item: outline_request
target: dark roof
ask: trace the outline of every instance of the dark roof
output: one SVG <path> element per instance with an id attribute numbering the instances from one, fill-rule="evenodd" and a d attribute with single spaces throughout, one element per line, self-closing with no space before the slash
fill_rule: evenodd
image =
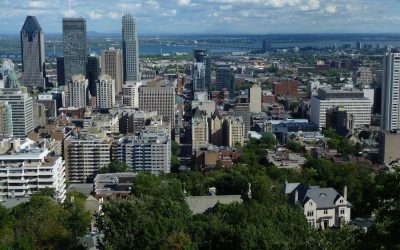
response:
<path id="1" fill-rule="evenodd" d="M 36 33 L 38 31 L 42 31 L 42 29 L 35 16 L 27 16 L 27 17 L 24 24 L 22 28 L 22 31 L 27 32 L 25 33 L 31 34 Z"/>

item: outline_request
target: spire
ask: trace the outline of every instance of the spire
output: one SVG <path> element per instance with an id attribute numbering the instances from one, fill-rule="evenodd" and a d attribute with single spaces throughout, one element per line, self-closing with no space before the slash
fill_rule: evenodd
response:
<path id="1" fill-rule="evenodd" d="M 35 16 L 27 16 L 27 17 L 24 24 L 22 28 L 22 31 L 30 35 L 31 35 L 39 31 L 40 31 L 41 33 L 42 29 Z"/>

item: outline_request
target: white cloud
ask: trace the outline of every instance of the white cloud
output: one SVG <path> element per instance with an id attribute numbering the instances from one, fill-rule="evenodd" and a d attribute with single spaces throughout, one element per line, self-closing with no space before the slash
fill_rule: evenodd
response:
<path id="1" fill-rule="evenodd" d="M 182 6 L 189 5 L 191 1 L 192 0 L 178 0 L 178 5 Z"/>
<path id="2" fill-rule="evenodd" d="M 97 13 L 94 11 L 90 11 L 89 13 L 89 17 L 93 20 L 95 20 L 102 19 L 104 16 L 105 15 L 101 13 Z"/>
<path id="3" fill-rule="evenodd" d="M 337 12 L 337 8 L 336 5 L 332 4 L 330 4 L 325 7 L 325 12 L 332 14 Z"/>
<path id="4" fill-rule="evenodd" d="M 44 8 L 48 6 L 48 2 L 40 1 L 30 1 L 28 5 L 29 7 L 34 8 Z"/>

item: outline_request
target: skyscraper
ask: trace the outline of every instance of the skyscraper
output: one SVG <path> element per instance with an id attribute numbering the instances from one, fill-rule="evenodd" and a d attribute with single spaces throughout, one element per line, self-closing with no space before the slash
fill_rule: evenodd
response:
<path id="1" fill-rule="evenodd" d="M 210 89 L 211 81 L 211 60 L 207 50 L 205 49 L 195 49 L 194 52 L 195 61 L 198 63 L 203 63 L 205 68 L 205 86 L 207 91 L 211 90 Z"/>
<path id="2" fill-rule="evenodd" d="M 219 91 L 225 88 L 227 91 L 228 89 L 231 98 L 234 98 L 235 96 L 234 76 L 232 70 L 231 70 L 229 65 L 225 63 L 218 63 L 216 66 L 216 86 L 218 91 Z"/>
<path id="3" fill-rule="evenodd" d="M 192 88 L 193 92 L 207 92 L 205 81 L 205 72 L 206 72 L 204 63 L 199 63 L 197 62 L 193 64 L 192 75 L 193 82 L 193 86 Z"/>
<path id="4" fill-rule="evenodd" d="M 63 38 L 64 60 L 64 64 L 65 84 L 69 81 L 73 75 L 86 75 L 87 49 L 86 21 L 84 18 L 83 18 L 63 18 Z"/>
<path id="5" fill-rule="evenodd" d="M 98 79 L 100 75 L 100 63 L 99 58 L 94 52 L 89 54 L 87 60 L 86 73 L 86 77 L 88 80 L 89 85 L 89 89 L 91 96 L 96 96 L 96 82 Z"/>
<path id="6" fill-rule="evenodd" d="M 382 95 L 381 104 L 381 130 L 387 130 L 400 129 L 400 117 L 399 113 L 400 109 L 400 58 L 400 52 L 397 50 L 393 50 L 384 56 L 383 67 Z"/>
<path id="7" fill-rule="evenodd" d="M 123 53 L 124 77 L 124 81 L 140 81 L 139 62 L 139 54 L 138 45 L 139 47 L 137 36 L 136 23 L 135 19 L 132 15 L 128 14 L 123 16 L 122 21 L 122 31 Z"/>
<path id="8" fill-rule="evenodd" d="M 44 63 L 45 59 L 44 44 L 44 34 L 37 20 L 34 16 L 27 16 L 27 17 L 20 33 L 21 41 L 22 66 L 23 76 L 23 84 L 29 87 L 37 88 L 38 87 L 44 87 Z"/>
<path id="9" fill-rule="evenodd" d="M 56 61 L 57 63 L 57 80 L 58 86 L 64 86 L 65 84 L 65 78 L 64 61 L 64 57 L 57 57 Z"/>
<path id="10" fill-rule="evenodd" d="M 123 77 L 123 69 L 122 54 L 121 50 L 115 49 L 111 47 L 107 50 L 103 51 L 101 58 L 101 68 L 102 74 L 106 74 L 111 76 L 111 78 L 115 80 L 115 90 L 117 94 L 121 92 L 122 91 Z"/>

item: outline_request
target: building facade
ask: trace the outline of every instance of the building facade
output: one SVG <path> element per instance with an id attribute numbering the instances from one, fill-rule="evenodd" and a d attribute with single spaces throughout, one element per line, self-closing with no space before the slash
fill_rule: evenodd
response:
<path id="1" fill-rule="evenodd" d="M 111 109 L 115 104 L 115 81 L 108 75 L 102 75 L 97 81 L 97 85 L 96 89 L 97 91 L 96 98 L 96 102 L 97 108 L 102 109 Z"/>
<path id="2" fill-rule="evenodd" d="M 143 85 L 142 82 L 136 82 L 128 81 L 123 85 L 122 92 L 123 93 L 122 98 L 122 102 L 124 106 L 135 107 L 139 107 L 139 87 Z"/>
<path id="3" fill-rule="evenodd" d="M 18 90 L 10 89 L 4 89 L 0 91 L 0 101 L 7 101 L 11 107 L 12 119 L 13 135 L 20 138 L 25 138 L 28 133 L 34 128 L 33 117 L 33 102 L 32 98 L 28 94 Z"/>
<path id="4" fill-rule="evenodd" d="M 63 40 L 64 62 L 64 72 L 65 84 L 75 75 L 86 75 L 87 53 L 87 43 L 86 24 L 86 20 L 83 18 L 63 18 Z"/>
<path id="5" fill-rule="evenodd" d="M 88 80 L 89 91 L 91 95 L 92 96 L 96 96 L 97 91 L 96 88 L 96 83 L 99 78 L 101 73 L 100 68 L 100 62 L 99 58 L 96 54 L 96 53 L 93 52 L 88 55 L 87 61 L 86 72 L 86 77 Z"/>
<path id="6" fill-rule="evenodd" d="M 27 17 L 20 33 L 21 43 L 22 67 L 23 78 L 22 79 L 23 84 L 28 87 L 37 88 L 39 87 L 44 88 L 45 84 L 44 78 L 45 56 L 44 34 L 41 27 L 37 21 L 36 17 L 32 16 L 27 16 Z"/>
<path id="7" fill-rule="evenodd" d="M 118 160 L 122 161 L 129 165 L 134 172 L 149 172 L 154 174 L 161 173 L 170 173 L 171 147 L 171 143 L 170 139 L 167 135 L 160 133 L 142 133 L 141 135 L 121 138 L 118 143 L 117 150 L 117 154 Z"/>
<path id="8" fill-rule="evenodd" d="M 175 126 L 175 91 L 174 87 L 170 86 L 143 86 L 145 85 L 139 87 L 139 106 L 140 110 L 147 111 L 157 111 L 157 114 L 163 116 L 166 120 L 170 122 L 172 126 Z"/>
<path id="9" fill-rule="evenodd" d="M 13 133 L 12 112 L 12 108 L 10 104 L 6 101 L 0 101 L 0 137 L 5 138 L 11 136 Z"/>
<path id="10" fill-rule="evenodd" d="M 383 65 L 382 95 L 381 102 L 381 130 L 387 130 L 400 129 L 400 89 L 400 55 L 399 51 L 393 51 L 388 53 L 384 56 Z"/>
<path id="11" fill-rule="evenodd" d="M 235 82 L 234 75 L 229 65 L 225 63 L 217 63 L 216 66 L 216 86 L 218 91 L 225 89 L 230 92 L 229 93 L 232 99 L 235 95 Z"/>
<path id="12" fill-rule="evenodd" d="M 77 136 L 71 135 L 64 140 L 64 155 L 66 171 L 66 177 L 68 181 L 78 183 L 83 183 L 92 181 L 100 168 L 110 163 L 110 152 L 111 144 L 109 140 L 101 138 L 99 136 L 87 134 L 81 134 Z"/>
<path id="13" fill-rule="evenodd" d="M 102 74 L 106 74 L 111 76 L 111 78 L 115 80 L 115 90 L 117 94 L 121 92 L 122 91 L 123 81 L 123 67 L 122 54 L 121 50 L 112 47 L 102 52 L 101 60 L 101 68 Z"/>
<path id="14" fill-rule="evenodd" d="M 140 81 L 139 62 L 139 45 L 137 35 L 136 19 L 132 15 L 128 14 L 122 17 L 122 32 L 123 54 L 124 76 L 124 81 Z"/>
<path id="15" fill-rule="evenodd" d="M 319 127 L 322 128 L 326 127 L 326 110 L 335 107 L 340 106 L 346 110 L 348 115 L 351 115 L 353 120 L 353 128 L 361 127 L 365 125 L 370 125 L 371 121 L 371 101 L 364 97 L 364 93 L 361 91 L 353 89 L 351 90 L 344 90 L 336 91 L 326 88 L 318 89 L 318 95 L 311 98 L 311 121 Z"/>
<path id="16" fill-rule="evenodd" d="M 208 119 L 206 114 L 204 111 L 200 111 L 197 107 L 193 115 L 192 122 L 192 149 L 195 150 L 199 149 L 200 147 L 208 144 L 209 140 L 209 132 Z"/>
<path id="17" fill-rule="evenodd" d="M 205 70 L 205 86 L 206 92 L 210 91 L 211 81 L 211 60 L 210 55 L 209 55 L 207 50 L 205 49 L 197 49 L 192 53 L 194 53 L 194 57 L 196 62 L 199 63 L 203 63 Z"/>
<path id="18" fill-rule="evenodd" d="M 68 83 L 68 85 L 65 93 L 67 102 L 66 103 L 67 107 L 76 107 L 74 108 L 86 107 L 88 104 L 88 81 L 89 80 L 85 79 L 84 75 L 74 75 Z"/>

